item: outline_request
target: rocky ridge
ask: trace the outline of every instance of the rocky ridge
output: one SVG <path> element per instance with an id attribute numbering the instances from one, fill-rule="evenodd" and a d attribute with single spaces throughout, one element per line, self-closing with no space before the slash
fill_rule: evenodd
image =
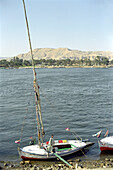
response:
<path id="1" fill-rule="evenodd" d="M 77 60 L 87 58 L 91 60 L 94 60 L 96 56 L 100 56 L 109 58 L 109 60 L 113 60 L 113 52 L 107 51 L 87 51 L 73 50 L 66 48 L 59 48 L 55 49 L 51 48 L 37 48 L 33 50 L 34 59 L 36 60 L 41 59 L 53 59 L 57 60 L 66 59 L 73 59 Z M 22 54 L 20 54 L 14 57 L 18 57 L 19 59 L 30 60 L 31 60 L 31 56 L 29 51 L 28 53 Z"/>

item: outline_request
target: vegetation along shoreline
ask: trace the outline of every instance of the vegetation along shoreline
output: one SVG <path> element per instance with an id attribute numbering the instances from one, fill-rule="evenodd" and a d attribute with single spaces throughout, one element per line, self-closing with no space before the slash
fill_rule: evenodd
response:
<path id="1" fill-rule="evenodd" d="M 110 60 L 106 57 L 97 56 L 94 60 L 86 59 L 88 58 L 78 60 L 72 59 L 74 60 L 68 59 L 55 60 L 53 59 L 46 59 L 48 60 L 44 59 L 34 60 L 34 65 L 35 63 L 36 68 L 80 68 L 78 67 L 83 68 L 106 68 L 113 67 L 113 60 Z M 0 68 L 30 68 L 32 67 L 32 63 L 31 60 L 26 60 L 20 59 L 17 57 L 15 57 L 9 61 L 5 59 L 0 60 Z"/>

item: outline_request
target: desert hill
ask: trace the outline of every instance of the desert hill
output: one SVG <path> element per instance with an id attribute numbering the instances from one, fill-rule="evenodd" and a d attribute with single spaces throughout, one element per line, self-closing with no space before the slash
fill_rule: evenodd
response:
<path id="1" fill-rule="evenodd" d="M 55 49 L 51 48 L 37 48 L 33 50 L 34 59 L 53 59 L 57 60 L 64 59 L 68 59 L 66 58 L 78 60 L 79 59 L 89 58 L 90 60 L 94 60 L 96 56 L 100 56 L 109 58 L 109 60 L 113 60 L 113 52 L 107 51 L 87 51 L 73 50 L 66 48 L 59 48 Z M 19 59 L 30 60 L 31 60 L 31 56 L 29 51 L 28 53 L 22 54 L 20 54 L 14 57 L 18 57 Z"/>

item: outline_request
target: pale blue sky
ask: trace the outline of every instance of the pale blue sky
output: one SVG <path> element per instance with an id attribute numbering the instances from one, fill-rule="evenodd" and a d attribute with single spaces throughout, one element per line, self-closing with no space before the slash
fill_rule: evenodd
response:
<path id="1" fill-rule="evenodd" d="M 27 11 L 30 29 L 32 44 L 33 49 L 38 48 L 63 48 L 63 47 L 77 50 L 90 51 L 113 51 L 113 0 L 25 0 Z M 25 22 L 24 15 L 22 0 L 0 0 L 0 57 L 13 57 L 21 53 L 25 53 L 29 51 L 29 47 L 27 34 Z"/>

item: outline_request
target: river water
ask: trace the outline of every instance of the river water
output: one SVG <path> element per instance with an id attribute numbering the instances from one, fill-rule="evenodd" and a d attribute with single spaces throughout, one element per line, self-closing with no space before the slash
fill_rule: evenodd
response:
<path id="1" fill-rule="evenodd" d="M 113 68 L 63 68 L 53 69 L 43 68 L 41 69 L 36 69 L 38 82 L 40 87 L 41 104 L 43 121 L 46 134 L 45 140 L 49 140 L 50 135 L 54 133 L 54 139 L 74 139 L 73 133 L 65 131 L 65 128 L 69 127 L 73 131 L 75 132 L 84 139 L 89 139 L 96 143 L 91 147 L 90 147 L 85 157 L 82 154 L 81 158 L 95 159 L 99 159 L 107 156 L 111 157 L 113 155 L 107 155 L 101 154 L 98 145 L 98 140 L 96 137 L 92 137 L 92 134 L 94 134 L 100 130 L 104 130 L 102 132 L 101 139 L 104 135 L 108 128 L 111 136 L 113 131 Z M 22 146 L 29 143 L 31 136 L 35 137 L 37 132 L 36 133 L 35 103 L 33 85 L 33 76 L 32 69 L 0 69 L 0 161 L 19 161 L 20 159 L 18 155 L 16 140 L 20 139 L 21 135 L 23 141 Z M 22 132 L 22 126 L 25 129 Z"/>

